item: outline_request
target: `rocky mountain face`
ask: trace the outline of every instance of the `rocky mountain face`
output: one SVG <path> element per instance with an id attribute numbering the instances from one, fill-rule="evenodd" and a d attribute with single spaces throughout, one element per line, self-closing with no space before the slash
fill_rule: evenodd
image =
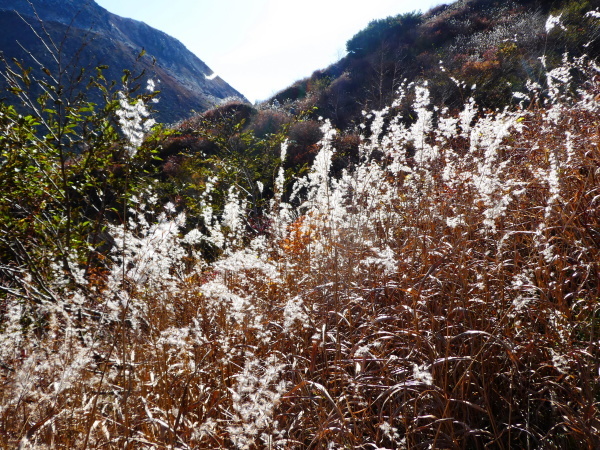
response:
<path id="1" fill-rule="evenodd" d="M 99 65 L 109 66 L 104 75 L 108 79 L 120 80 L 125 68 L 135 73 L 145 70 L 147 78 L 152 78 L 160 91 L 157 119 L 162 122 L 171 123 L 185 118 L 193 112 L 201 112 L 217 105 L 227 98 L 236 97 L 245 101 L 243 96 L 219 77 L 212 78 L 213 71 L 176 39 L 141 22 L 112 14 L 91 0 L 0 0 L 0 49 L 8 61 L 14 58 L 23 62 L 25 67 L 36 66 L 32 59 L 33 55 L 45 67 L 52 72 L 69 68 L 72 75 L 78 73 L 83 66 L 89 72 Z M 53 49 L 55 56 L 60 56 L 58 63 L 36 33 L 47 41 L 49 36 L 59 50 Z M 146 53 L 143 58 L 137 58 L 143 49 Z"/>

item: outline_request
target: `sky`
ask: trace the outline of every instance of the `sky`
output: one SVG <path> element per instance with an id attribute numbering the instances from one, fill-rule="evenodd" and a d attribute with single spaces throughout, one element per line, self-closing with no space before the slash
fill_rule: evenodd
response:
<path id="1" fill-rule="evenodd" d="M 98 4 L 115 14 L 142 21 L 178 39 L 218 75 L 252 102 L 264 100 L 300 79 L 310 76 L 315 70 L 322 69 L 345 56 L 345 43 L 372 20 L 417 10 L 426 11 L 433 6 L 443 3 L 452 3 L 452 0 L 223 0 L 95 0 Z"/>

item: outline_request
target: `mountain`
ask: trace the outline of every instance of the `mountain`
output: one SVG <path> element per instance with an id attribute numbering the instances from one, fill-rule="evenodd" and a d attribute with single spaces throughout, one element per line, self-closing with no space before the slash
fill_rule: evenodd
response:
<path id="1" fill-rule="evenodd" d="M 347 55 L 334 64 L 292 84 L 261 105 L 227 104 L 180 123 L 177 129 L 180 134 L 167 141 L 163 147 L 164 160 L 180 158 L 177 164 L 167 163 L 168 170 L 182 177 L 181 171 L 174 171 L 173 167 L 187 167 L 183 163 L 190 148 L 201 154 L 216 152 L 219 142 L 231 142 L 230 132 L 251 132 L 261 140 L 284 132 L 288 140 L 286 164 L 292 170 L 310 166 L 322 135 L 320 118 L 328 119 L 339 132 L 334 139 L 336 152 L 333 158 L 333 169 L 338 171 L 358 161 L 358 145 L 361 135 L 369 131 L 360 127 L 368 118 L 362 113 L 390 107 L 387 116 L 392 117 L 413 100 L 409 98 L 401 105 L 393 106 L 401 85 L 428 83 L 431 103 L 441 110 L 445 108 L 457 113 L 471 96 L 483 110 L 501 109 L 520 102 L 513 92 L 525 92 L 533 86 L 547 86 L 547 69 L 559 66 L 565 53 L 575 56 L 586 54 L 593 59 L 600 57 L 600 22 L 587 13 L 600 9 L 600 0 L 462 0 L 437 6 L 426 12 L 409 12 L 374 21 L 347 42 Z M 409 126 L 415 119 L 412 110 L 402 110 L 403 123 Z M 553 25 L 547 21 L 552 17 L 558 22 Z M 233 123 L 241 123 L 242 127 L 234 127 Z M 241 154 L 249 150 L 242 146 Z"/>
<path id="2" fill-rule="evenodd" d="M 424 13 L 416 12 L 401 14 L 372 22 L 347 42 L 347 55 L 339 61 L 284 89 L 267 102 L 283 105 L 286 110 L 305 111 L 317 107 L 315 116 L 329 118 L 340 130 L 351 129 L 363 121 L 362 111 L 378 110 L 392 104 L 397 90 L 405 79 L 408 83 L 428 80 L 433 103 L 451 108 L 461 107 L 466 96 L 473 95 L 478 104 L 487 109 L 501 108 L 517 100 L 513 96 L 514 90 L 525 90 L 527 80 L 544 86 L 542 60 L 553 66 L 559 64 L 564 53 L 580 55 L 584 52 L 592 58 L 600 55 L 600 26 L 586 13 L 600 7 L 599 0 L 461 0 L 448 4 L 442 4 Z M 560 25 L 548 30 L 547 20 L 550 15 L 559 19 Z M 467 93 L 472 85 L 477 87 L 472 93 Z"/>
<path id="3" fill-rule="evenodd" d="M 211 78 L 213 71 L 178 40 L 141 22 L 112 14 L 91 0 L 0 0 L 0 49 L 8 60 L 14 58 L 24 61 L 24 67 L 35 66 L 28 52 L 35 56 L 50 72 L 58 70 L 58 66 L 36 33 L 43 37 L 48 33 L 56 45 L 61 48 L 61 66 L 68 67 L 76 74 L 81 66 L 92 72 L 97 65 L 107 65 L 105 77 L 110 80 L 120 80 L 125 68 L 135 73 L 145 69 L 147 77 L 152 78 L 161 92 L 157 118 L 161 122 L 172 123 L 185 118 L 193 112 L 202 112 L 217 105 L 227 98 L 234 97 L 246 101 L 242 95 L 219 77 Z M 137 59 L 143 49 L 146 53 L 145 57 Z"/>

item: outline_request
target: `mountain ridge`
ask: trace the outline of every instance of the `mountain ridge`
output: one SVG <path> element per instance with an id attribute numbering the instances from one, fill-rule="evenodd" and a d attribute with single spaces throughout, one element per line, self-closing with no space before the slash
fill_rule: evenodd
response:
<path id="1" fill-rule="evenodd" d="M 204 111 L 218 105 L 227 98 L 236 98 L 247 103 L 244 96 L 219 77 L 209 78 L 214 72 L 199 58 L 190 51 L 178 40 L 142 22 L 113 14 L 93 1 L 77 1 L 37 0 L 30 2 L 23 0 L 14 1 L 0 0 L 0 23 L 5 31 L 0 38 L 0 48 L 8 59 L 15 58 L 29 64 L 27 52 L 15 44 L 19 42 L 45 65 L 52 67 L 52 60 L 32 31 L 34 28 L 41 35 L 45 35 L 42 24 L 51 37 L 57 41 L 71 60 L 76 54 L 81 61 L 73 61 L 84 67 L 103 65 L 109 66 L 106 77 L 110 79 L 120 79 L 123 70 L 138 67 L 157 81 L 160 94 L 160 107 L 156 117 L 162 122 L 171 123 L 184 119 L 192 113 Z M 143 49 L 148 56 L 139 62 L 137 57 Z M 30 27 L 23 27 L 21 18 L 28 23 Z"/>
<path id="2" fill-rule="evenodd" d="M 478 86 L 473 95 L 479 104 L 488 109 L 500 108 L 515 102 L 512 89 L 523 90 L 528 79 L 543 84 L 538 75 L 545 72 L 541 58 L 550 64 L 559 64 L 564 53 L 581 56 L 583 48 L 590 58 L 600 54 L 599 27 L 585 13 L 600 7 L 600 0 L 571 1 L 567 0 L 461 0 L 439 5 L 425 12 L 413 11 L 373 21 L 347 42 L 347 55 L 329 66 L 319 70 L 281 90 L 265 102 L 283 105 L 289 110 L 303 111 L 316 107 L 319 115 L 329 119 L 340 129 L 353 129 L 363 121 L 362 111 L 378 110 L 393 103 L 398 88 L 403 81 L 418 82 L 426 79 L 434 82 L 431 86 L 433 101 L 441 105 L 456 108 L 462 106 L 464 92 L 451 79 L 460 80 L 468 86 Z M 560 18 L 564 33 L 547 30 L 545 24 L 549 13 Z"/>

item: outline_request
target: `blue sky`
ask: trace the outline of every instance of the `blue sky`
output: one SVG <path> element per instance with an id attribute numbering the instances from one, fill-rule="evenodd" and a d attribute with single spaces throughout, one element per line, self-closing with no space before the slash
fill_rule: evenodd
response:
<path id="1" fill-rule="evenodd" d="M 253 102 L 265 99 L 299 79 L 309 76 L 314 71 L 325 67 L 345 56 L 345 42 L 372 20 L 415 10 L 425 11 L 435 5 L 453 1 L 427 0 L 308 0 L 293 1 L 285 0 L 171 0 L 167 1 L 144 0 L 95 0 L 102 6 L 115 14 L 140 20 L 177 38 L 226 81 Z"/>

